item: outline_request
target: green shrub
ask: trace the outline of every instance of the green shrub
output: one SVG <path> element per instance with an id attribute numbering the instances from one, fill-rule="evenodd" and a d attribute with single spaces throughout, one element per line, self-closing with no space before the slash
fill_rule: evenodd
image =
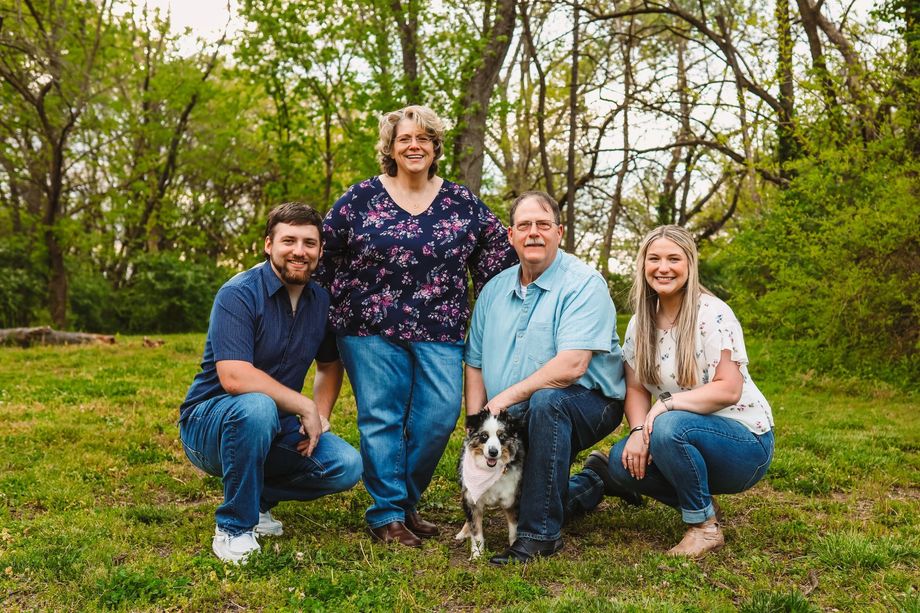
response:
<path id="1" fill-rule="evenodd" d="M 840 149 L 828 149 L 796 164 L 797 174 L 786 191 L 778 191 L 763 218 L 747 225 L 715 259 L 732 289 L 732 304 L 747 329 L 784 341 L 799 372 L 812 369 L 878 376 L 900 384 L 916 379 L 920 336 L 920 208 L 916 204 L 920 189 L 918 164 L 905 162 L 899 141 L 890 138 L 866 146 L 860 143 Z"/>
<path id="2" fill-rule="evenodd" d="M 12 237 L 0 238 L 0 328 L 28 326 L 37 318 L 37 314 L 47 297 L 46 280 L 37 271 L 38 267 L 34 265 L 33 256 L 25 242 Z"/>
<path id="3" fill-rule="evenodd" d="M 206 330 L 210 310 L 216 290 L 232 275 L 210 262 L 199 262 L 184 260 L 176 253 L 162 253 L 145 256 L 137 261 L 135 271 L 119 301 L 118 309 L 127 330 L 133 332 L 189 332 Z"/>
<path id="4" fill-rule="evenodd" d="M 150 333 L 198 332 L 206 330 L 211 306 L 217 290 L 233 273 L 208 261 L 189 261 L 174 253 L 144 254 L 135 261 L 130 278 L 122 288 L 115 289 L 110 281 L 97 272 L 75 274 L 72 282 L 70 302 L 72 326 L 77 329 L 99 332 Z"/>

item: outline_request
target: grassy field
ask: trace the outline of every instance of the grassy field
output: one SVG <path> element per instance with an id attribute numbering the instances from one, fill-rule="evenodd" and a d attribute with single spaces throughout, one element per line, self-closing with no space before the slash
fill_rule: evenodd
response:
<path id="1" fill-rule="evenodd" d="M 448 527 L 449 532 L 418 550 L 380 546 L 365 536 L 362 514 L 370 499 L 363 488 L 310 503 L 282 503 L 274 514 L 285 523 L 285 537 L 263 541 L 265 551 L 243 568 L 222 565 L 210 552 L 214 508 L 221 500 L 220 480 L 200 474 L 186 461 L 178 441 L 177 410 L 200 359 L 203 335 L 166 336 L 163 348 L 145 348 L 139 338 L 121 337 L 115 346 L 0 350 L 0 610 L 296 610 L 741 611 L 920 611 L 920 415 L 917 396 L 868 382 L 829 380 L 807 375 L 781 376 L 772 372 L 770 346 L 751 346 L 753 375 L 773 405 L 777 426 L 776 458 L 765 480 L 745 494 L 720 499 L 726 515 L 726 548 L 699 563 L 670 559 L 661 554 L 679 540 L 683 528 L 677 513 L 653 502 L 638 510 L 611 501 L 567 527 L 562 554 L 524 567 L 492 568 L 485 561 L 467 562 L 468 545 L 451 539 L 462 522 L 454 471 L 460 440 L 459 428 L 421 505 L 425 515 Z M 333 417 L 333 429 L 357 446 L 354 400 L 346 388 Z M 487 544 L 494 550 L 503 546 L 504 523 L 493 513 L 486 527 Z M 620 430 L 599 446 L 605 450 L 624 432 Z"/>

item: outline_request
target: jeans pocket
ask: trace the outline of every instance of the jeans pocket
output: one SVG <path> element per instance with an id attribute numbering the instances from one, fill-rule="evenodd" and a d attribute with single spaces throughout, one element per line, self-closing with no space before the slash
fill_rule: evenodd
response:
<path id="1" fill-rule="evenodd" d="M 750 478 L 744 486 L 741 491 L 745 491 L 750 488 L 763 478 L 771 464 L 773 455 L 772 448 L 768 449 L 764 444 L 763 435 L 757 439 L 761 444 L 765 457 L 764 461 L 757 467 Z"/>
<path id="2" fill-rule="evenodd" d="M 203 471 L 213 476 L 222 477 L 222 472 L 219 466 L 211 466 L 204 454 L 191 448 L 183 440 L 182 445 L 187 457 L 192 464 Z"/>

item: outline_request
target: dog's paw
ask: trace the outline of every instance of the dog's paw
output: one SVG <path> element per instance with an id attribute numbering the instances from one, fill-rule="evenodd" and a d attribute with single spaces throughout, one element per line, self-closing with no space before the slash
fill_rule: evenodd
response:
<path id="1" fill-rule="evenodd" d="M 455 535 L 454 540 L 463 540 L 471 536 L 470 531 L 469 524 L 468 522 L 463 525 L 461 530 Z"/>

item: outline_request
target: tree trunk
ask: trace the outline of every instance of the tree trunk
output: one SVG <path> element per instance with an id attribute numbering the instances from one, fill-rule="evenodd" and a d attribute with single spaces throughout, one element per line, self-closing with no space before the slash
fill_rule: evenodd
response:
<path id="1" fill-rule="evenodd" d="M 789 0 L 776 0 L 775 14 L 777 22 L 778 46 L 778 63 L 779 99 L 781 110 L 779 114 L 777 126 L 778 150 L 778 159 L 780 176 L 785 179 L 789 178 L 788 162 L 796 157 L 796 146 L 793 121 L 794 113 L 794 96 L 791 27 L 789 12 Z"/>
<path id="2" fill-rule="evenodd" d="M 489 106 L 493 91 L 506 55 L 512 41 L 515 22 L 515 0 L 498 0 L 498 9 L 495 20 L 484 31 L 484 38 L 488 41 L 479 62 L 465 86 L 459 103 L 460 113 L 457 123 L 458 128 L 454 143 L 454 161 L 457 179 L 468 187 L 474 193 L 478 194 L 481 188 L 484 157 L 484 144 Z"/>
<path id="3" fill-rule="evenodd" d="M 417 40 L 418 22 L 418 12 L 419 8 L 415 0 L 407 0 L 405 5 L 399 0 L 392 0 L 391 7 L 398 29 L 401 46 L 403 68 L 406 80 L 406 104 L 421 104 L 421 85 L 418 74 Z"/>
<path id="4" fill-rule="evenodd" d="M 579 4 L 576 0 L 573 9 L 573 27 L 572 60 L 569 88 L 569 131 L 567 165 L 565 205 L 565 250 L 573 254 L 575 250 L 575 202 L 576 190 L 575 167 L 575 143 L 577 136 L 578 99 L 579 77 L 579 29 L 580 9 Z"/>
<path id="5" fill-rule="evenodd" d="M 94 334 L 55 331 L 51 327 L 46 327 L 0 329 L 0 345 L 16 345 L 24 348 L 39 345 L 59 345 L 92 343 L 115 344 L 114 336 Z"/>

